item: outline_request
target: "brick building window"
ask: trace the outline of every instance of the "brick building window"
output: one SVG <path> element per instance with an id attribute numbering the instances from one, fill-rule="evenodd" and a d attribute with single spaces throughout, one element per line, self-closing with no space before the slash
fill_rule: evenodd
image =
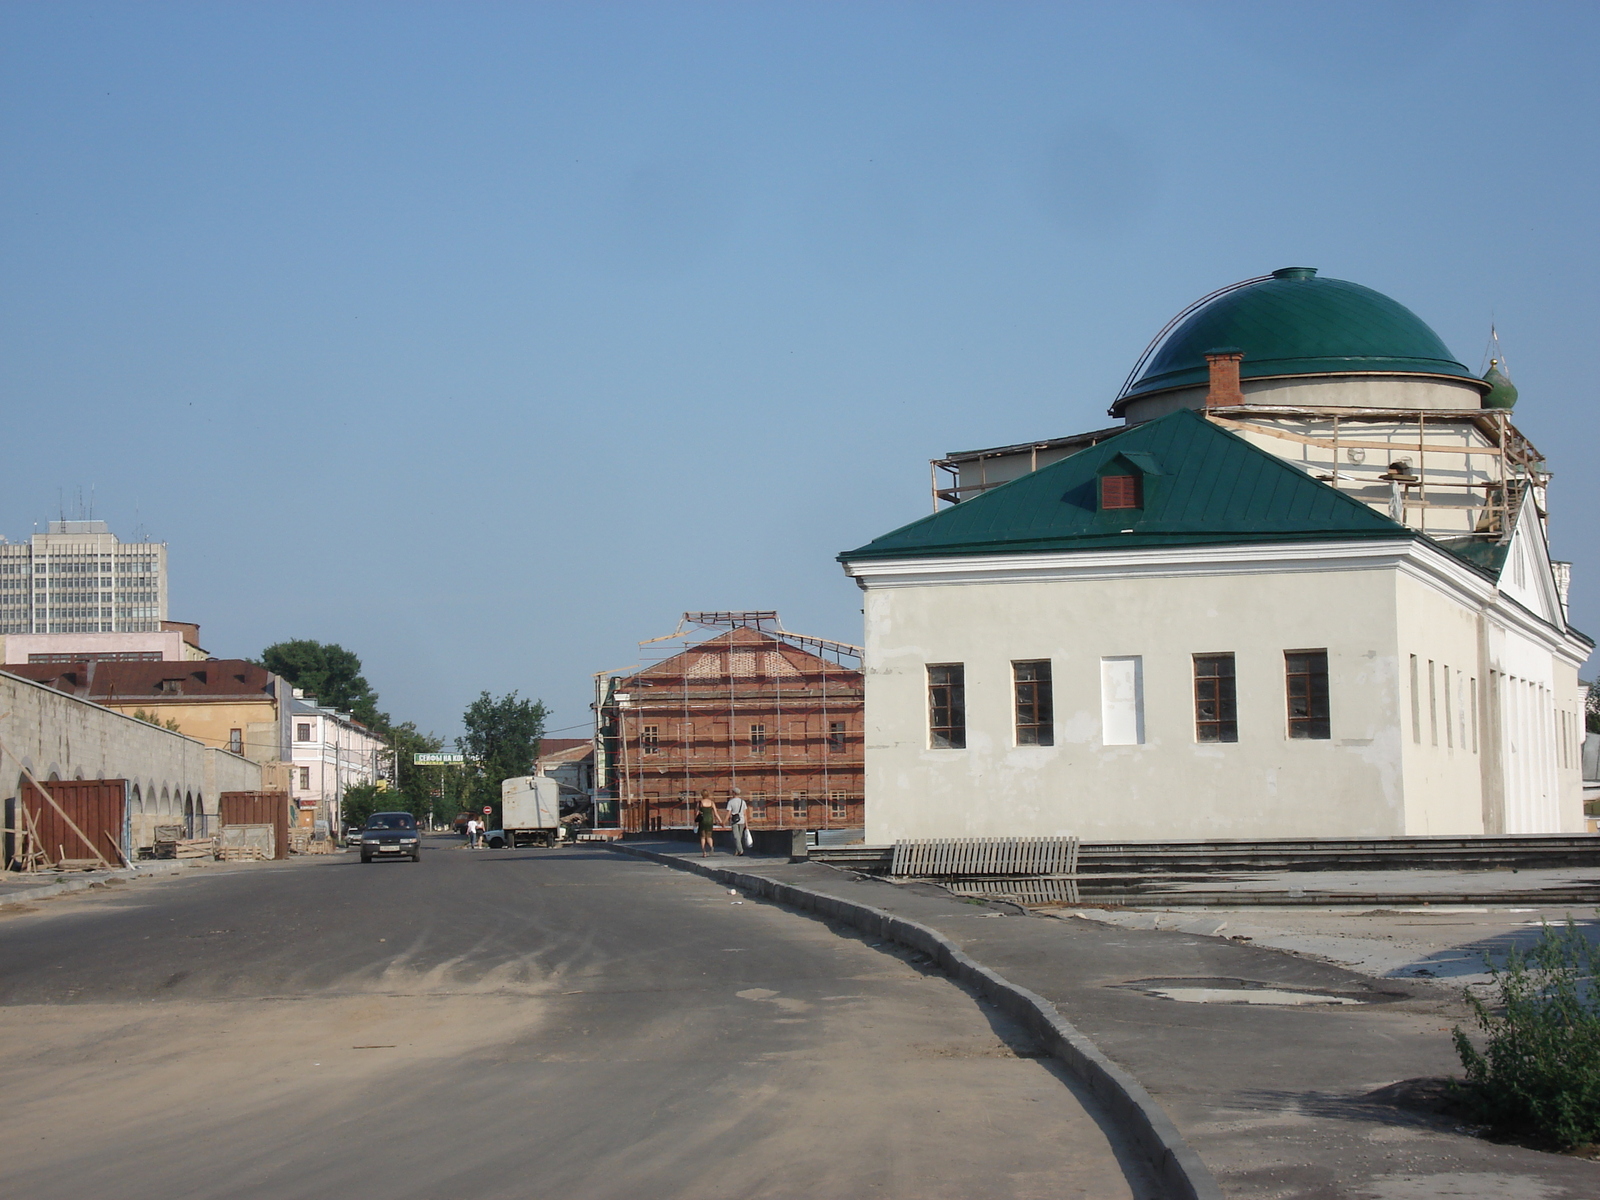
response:
<path id="1" fill-rule="evenodd" d="M 791 793 L 791 812 L 793 817 L 804 820 L 808 814 L 809 804 L 807 794 L 802 791 Z"/>
<path id="2" fill-rule="evenodd" d="M 229 730 L 229 751 L 234 754 L 241 755 L 243 747 L 242 730 L 237 728 Z"/>
<path id="3" fill-rule="evenodd" d="M 829 794 L 830 816 L 832 820 L 844 820 L 847 815 L 847 793 L 840 791 L 834 791 Z"/>
<path id="4" fill-rule="evenodd" d="M 1289 736 L 1295 739 L 1327 740 L 1331 737 L 1327 654 L 1325 650 L 1286 652 L 1286 684 Z"/>
<path id="5" fill-rule="evenodd" d="M 1238 741 L 1235 659 L 1234 654 L 1194 655 L 1194 674 L 1196 737 L 1197 742 L 1221 742 L 1232 743 Z"/>
<path id="6" fill-rule="evenodd" d="M 843 721 L 831 721 L 829 725 L 828 742 L 828 753 L 837 754 L 844 753 L 846 748 L 847 734 L 847 723 Z"/>
<path id="7" fill-rule="evenodd" d="M 1017 746 L 1029 745 L 1053 746 L 1053 689 L 1051 664 L 1049 660 L 1013 662 L 1015 710 L 1015 736 Z"/>
<path id="8" fill-rule="evenodd" d="M 303 766 L 298 768 L 299 782 L 299 788 L 302 790 L 309 790 L 311 786 L 310 779 L 310 768 Z"/>
<path id="9" fill-rule="evenodd" d="M 928 682 L 930 725 L 930 744 L 932 748 L 965 748 L 964 664 L 946 664 L 928 667 Z"/>
<path id="10" fill-rule="evenodd" d="M 643 754 L 652 755 L 659 753 L 659 725 L 643 725 L 641 732 L 641 750 Z"/>
<path id="11" fill-rule="evenodd" d="M 767 815 L 767 800 L 764 792 L 752 792 L 748 798 L 752 817 L 764 819 Z"/>
<path id="12" fill-rule="evenodd" d="M 296 734 L 295 741 L 305 743 L 312 742 L 311 723 L 307 722 L 301 722 L 296 724 Z"/>
<path id="13" fill-rule="evenodd" d="M 767 745 L 767 733 L 765 724 L 750 724 L 749 729 L 749 752 L 753 755 L 762 755 L 766 753 Z"/>

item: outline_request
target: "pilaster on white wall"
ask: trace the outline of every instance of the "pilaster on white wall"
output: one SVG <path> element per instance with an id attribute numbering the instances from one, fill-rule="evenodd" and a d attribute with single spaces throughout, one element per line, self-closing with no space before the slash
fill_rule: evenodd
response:
<path id="1" fill-rule="evenodd" d="M 1144 743 L 1144 703 L 1142 684 L 1142 656 L 1121 656 L 1101 658 L 1102 710 L 1103 745 L 1139 745 Z"/>

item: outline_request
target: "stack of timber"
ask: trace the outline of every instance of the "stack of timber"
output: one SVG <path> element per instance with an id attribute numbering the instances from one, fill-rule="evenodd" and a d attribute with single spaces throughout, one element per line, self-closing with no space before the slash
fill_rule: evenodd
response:
<path id="1" fill-rule="evenodd" d="M 309 842 L 304 852 L 310 854 L 332 854 L 337 851 L 337 847 L 331 838 L 327 837 L 318 838 L 313 837 Z"/>
<path id="2" fill-rule="evenodd" d="M 218 859 L 225 862 L 267 861 L 271 858 L 270 854 L 259 846 L 223 846 L 215 852 Z"/>
<path id="3" fill-rule="evenodd" d="M 308 847 L 311 841 L 311 831 L 304 829 L 295 828 L 288 831 L 289 850 L 291 854 L 304 854 L 308 852 Z"/>

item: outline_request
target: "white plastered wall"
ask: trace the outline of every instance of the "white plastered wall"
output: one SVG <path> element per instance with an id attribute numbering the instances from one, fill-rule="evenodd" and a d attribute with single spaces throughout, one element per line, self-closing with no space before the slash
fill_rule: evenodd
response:
<path id="1" fill-rule="evenodd" d="M 867 839 L 879 843 L 901 838 L 1075 834 L 1093 840 L 1400 835 L 1411 831 L 1401 774 L 1402 691 L 1396 645 L 1395 572 L 1391 567 L 1282 573 L 873 586 L 865 588 Z M 1287 737 L 1284 651 L 1325 648 L 1329 652 L 1331 740 L 1300 740 Z M 1192 655 L 1221 652 L 1236 654 L 1239 742 L 1230 744 L 1196 743 Z M 1102 745 L 1101 658 L 1141 655 L 1145 744 Z M 1046 658 L 1053 662 L 1056 745 L 1014 747 L 1011 662 Z M 926 665 L 959 662 L 966 666 L 967 749 L 928 748 Z M 1478 797 L 1474 790 L 1469 804 L 1423 809 L 1434 832 L 1478 833 Z"/>
<path id="2" fill-rule="evenodd" d="M 1488 674 L 1483 667 L 1482 627 L 1480 613 L 1447 592 L 1413 576 L 1401 575 L 1396 582 L 1397 625 L 1404 700 L 1400 731 L 1408 834 L 1417 835 L 1503 832 L 1495 827 L 1496 805 L 1492 785 L 1486 789 L 1486 763 L 1493 767 L 1493 741 L 1483 719 Z"/>

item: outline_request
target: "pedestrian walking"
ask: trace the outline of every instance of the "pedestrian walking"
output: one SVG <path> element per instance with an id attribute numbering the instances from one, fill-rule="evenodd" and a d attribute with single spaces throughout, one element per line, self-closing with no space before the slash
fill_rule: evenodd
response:
<path id="1" fill-rule="evenodd" d="M 726 807 L 730 825 L 732 829 L 736 856 L 744 856 L 748 805 L 738 787 L 733 787 Z"/>
<path id="2" fill-rule="evenodd" d="M 709 788 L 701 793 L 700 805 L 696 819 L 696 826 L 700 836 L 701 854 L 703 858 L 709 856 L 713 850 L 713 834 L 718 821 L 719 815 L 712 799 Z"/>
<path id="3" fill-rule="evenodd" d="M 478 849 L 482 825 L 475 816 L 468 819 L 467 828 L 470 849 Z"/>

